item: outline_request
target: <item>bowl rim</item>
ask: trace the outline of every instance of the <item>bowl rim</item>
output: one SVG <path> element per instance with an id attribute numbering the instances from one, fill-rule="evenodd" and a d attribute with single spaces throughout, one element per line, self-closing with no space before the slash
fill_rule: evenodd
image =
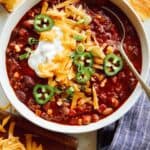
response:
<path id="1" fill-rule="evenodd" d="M 126 113 L 130 110 L 132 106 L 136 103 L 142 91 L 138 83 L 135 89 L 129 97 L 122 106 L 113 113 L 110 115 L 99 121 L 98 122 L 89 124 L 90 125 L 76 126 L 64 125 L 48 121 L 45 120 L 35 115 L 31 110 L 18 100 L 9 82 L 6 69 L 6 65 L 2 60 L 4 59 L 0 59 L 0 84 L 2 85 L 2 89 L 5 94 L 7 98 L 19 113 L 25 118 L 34 124 L 46 129 L 57 132 L 66 133 L 76 134 L 79 133 L 91 132 L 109 125 L 119 119 Z M 13 17 L 18 16 L 21 9 L 23 12 L 27 12 L 29 9 L 27 3 L 29 3 L 29 2 L 26 1 L 23 5 L 19 7 L 16 11 L 9 16 L 4 27 L 3 28 L 2 34 L 0 36 L 0 42 L 6 40 L 8 39 L 6 35 L 7 31 L 10 35 L 9 27 Z M 120 3 L 124 4 L 124 6 L 129 9 L 136 20 L 137 21 L 142 33 L 143 37 L 142 37 L 147 49 L 147 59 L 150 55 L 149 51 L 149 47 L 146 32 L 145 34 L 144 29 L 142 23 L 140 19 L 136 14 L 136 13 L 130 5 L 124 0 Z M 142 77 L 143 77 L 145 81 L 148 77 L 148 72 L 150 59 L 148 59 L 147 64 L 145 69 L 142 73 Z M 41 0 L 32 0 L 30 3 L 30 7 L 34 5 L 40 1 Z M 0 49 L 4 49 L 4 48 L 1 43 L 0 45 Z M 116 1 L 115 4 L 117 5 Z M 114 4 L 113 0 L 112 1 Z M 18 21 L 20 20 L 19 18 Z M 2 53 L 1 51 L 0 54 Z"/>

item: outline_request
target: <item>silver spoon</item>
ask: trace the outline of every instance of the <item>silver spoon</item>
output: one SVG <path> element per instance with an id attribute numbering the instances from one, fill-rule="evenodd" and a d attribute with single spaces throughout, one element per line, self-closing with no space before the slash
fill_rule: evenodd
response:
<path id="1" fill-rule="evenodd" d="M 122 22 L 118 16 L 118 15 L 113 12 L 113 11 L 108 8 L 104 6 L 103 5 L 102 9 L 108 12 L 115 17 L 118 24 L 120 28 L 121 37 L 121 41 L 119 45 L 119 50 L 122 56 L 128 65 L 131 70 L 132 71 L 139 82 L 141 86 L 149 98 L 150 100 L 150 88 L 144 81 L 136 69 L 132 63 L 129 59 L 124 50 L 123 45 L 125 37 L 125 28 Z"/>

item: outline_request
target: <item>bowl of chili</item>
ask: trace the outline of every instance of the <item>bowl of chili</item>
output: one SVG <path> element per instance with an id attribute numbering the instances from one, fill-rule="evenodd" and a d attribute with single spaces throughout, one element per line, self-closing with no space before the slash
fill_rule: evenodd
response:
<path id="1" fill-rule="evenodd" d="M 62 5 L 65 5 L 71 1 L 59 5 L 56 0 L 51 5 L 55 5 L 50 16 L 51 10 L 47 13 L 41 13 L 41 7 L 43 12 L 45 7 L 46 8 L 47 3 L 40 3 L 36 0 L 32 0 L 27 2 L 10 15 L 3 29 L 3 31 L 0 37 L 0 81 L 3 89 L 6 95 L 12 104 L 20 114 L 33 123 L 43 128 L 57 132 L 74 133 L 78 133 L 89 132 L 107 126 L 120 118 L 135 104 L 142 91 L 135 78 L 117 50 L 117 43 L 120 39 L 118 30 L 114 20 L 107 13 L 96 7 L 88 9 L 86 7 L 82 14 L 87 10 L 87 14 L 82 19 L 82 15 L 74 20 L 68 20 L 73 18 L 71 17 L 65 18 L 68 26 L 75 22 L 77 27 L 74 28 L 75 32 L 69 28 L 67 28 L 68 34 L 74 33 L 71 37 L 69 42 L 75 42 L 75 47 L 73 47 L 74 43 L 70 45 L 64 41 L 58 27 L 66 31 L 66 24 L 62 27 L 59 23 L 61 15 L 63 15 Z M 148 77 L 149 59 L 149 51 L 147 39 L 140 19 L 126 1 L 112 1 L 113 5 L 108 2 L 107 6 L 112 8 L 117 11 L 120 17 L 123 21 L 126 27 L 126 31 L 127 35 L 125 40 L 124 47 L 127 54 L 145 81 Z M 57 37 L 56 42 L 58 46 L 60 44 L 58 39 L 62 39 L 63 46 L 66 44 L 65 50 L 60 59 L 60 65 L 63 69 L 63 63 L 68 58 L 71 63 L 73 72 L 75 72 L 71 78 L 71 84 L 66 86 L 66 82 L 63 81 L 63 87 L 59 82 L 61 76 L 55 73 L 59 71 L 58 69 L 50 73 L 56 74 L 53 76 L 53 80 L 46 74 L 42 73 L 29 67 L 29 59 L 33 58 L 38 59 L 38 54 L 46 55 L 45 51 L 39 52 L 42 48 L 41 44 L 48 44 L 47 41 L 51 41 L 51 35 Z M 90 49 L 87 42 L 88 40 L 87 36 L 91 31 L 95 33 L 90 35 L 93 49 Z M 71 5 L 65 8 L 68 13 L 77 9 Z M 58 16 L 54 13 L 57 9 L 62 12 Z M 47 37 L 46 42 L 41 40 L 42 36 Z M 85 34 L 78 33 L 81 27 Z M 77 10 L 82 10 L 84 6 L 80 5 Z M 55 67 L 55 63 L 47 68 L 47 69 Z M 69 51 L 69 57 L 64 57 L 65 55 L 68 56 L 68 52 L 66 49 L 73 50 Z M 103 49 L 103 53 L 99 54 L 99 49 Z M 51 32 L 50 36 L 46 36 L 45 34 L 50 34 L 47 32 Z M 101 45 L 97 50 L 95 46 Z M 61 46 L 56 48 L 61 51 Z M 66 76 L 68 77 L 69 73 L 67 71 Z M 68 69 L 64 69 L 63 74 Z M 64 32 L 65 36 L 67 32 Z M 79 89 L 76 88 L 76 84 Z"/>

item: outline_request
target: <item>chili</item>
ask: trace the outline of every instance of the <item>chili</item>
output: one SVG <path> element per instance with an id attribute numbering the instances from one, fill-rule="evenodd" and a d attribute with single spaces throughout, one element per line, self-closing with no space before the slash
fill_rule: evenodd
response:
<path id="1" fill-rule="evenodd" d="M 121 38 L 116 22 L 111 16 L 95 6 L 94 8 L 86 9 L 88 7 L 83 7 L 89 16 L 91 16 L 92 20 L 91 24 L 87 26 L 85 24 L 84 16 L 75 20 L 74 17 L 68 18 L 73 20 L 76 25 L 71 29 L 80 28 L 79 33 L 71 32 L 70 36 L 74 39 L 74 35 L 82 35 L 81 41 L 76 40 L 77 46 L 71 51 L 73 52 L 71 58 L 73 62 L 73 66 L 71 72 L 73 71 L 75 76 L 71 76 L 74 83 L 70 82 L 66 82 L 66 84 L 57 84 L 57 78 L 52 78 L 56 83 L 56 87 L 52 87 L 52 98 L 48 99 L 48 102 L 40 106 L 36 101 L 32 89 L 34 90 L 36 84 L 47 85 L 48 81 L 47 78 L 40 78 L 28 64 L 28 61 L 20 61 L 18 54 L 22 55 L 27 52 L 26 47 L 31 47 L 35 49 L 36 47 L 27 43 L 29 37 L 35 37 L 39 40 L 39 31 L 35 30 L 34 26 L 30 21 L 37 15 L 41 13 L 41 3 L 40 3 L 27 13 L 18 24 L 13 31 L 8 46 L 6 54 L 6 61 L 8 76 L 13 89 L 18 99 L 30 108 L 34 113 L 38 113 L 39 117 L 50 121 L 68 125 L 81 125 L 100 120 L 117 110 L 127 99 L 131 94 L 137 83 L 136 79 L 126 63 L 124 63 L 121 72 L 113 76 L 106 75 L 104 71 L 104 64 L 103 55 L 97 50 L 96 45 L 100 45 L 100 47 L 106 44 L 103 52 L 108 53 L 107 45 L 113 47 L 113 53 L 117 54 L 120 58 L 116 45 Z M 142 60 L 140 41 L 134 28 L 126 16 L 110 3 L 106 5 L 111 8 L 118 14 L 124 25 L 127 33 L 124 42 L 125 51 L 128 56 L 139 73 L 141 72 Z M 95 65 L 91 67 L 83 61 L 83 66 L 79 65 L 80 66 L 75 65 L 74 60 L 75 56 L 91 51 Z M 95 44 L 90 45 L 90 39 L 87 44 L 86 31 L 84 34 L 84 29 L 90 30 L 93 35 L 91 39 Z M 96 92 L 98 100 L 98 109 L 94 110 L 93 92 L 92 88 L 93 86 Z M 42 93 L 40 88 L 36 93 L 42 95 L 38 99 L 45 100 L 43 92 Z M 61 1 L 56 0 L 57 1 L 47 1 L 50 7 Z M 72 91 L 67 92 L 70 87 L 73 87 L 75 91 L 72 96 L 67 95 Z M 16 43 L 20 47 L 20 51 L 18 52 L 15 47 Z M 30 55 L 24 55 L 21 59 L 26 59 Z M 83 51 L 79 44 L 84 45 L 85 50 Z M 76 98 L 76 93 L 80 95 L 81 93 L 81 98 Z M 15 33 L 28 33 L 20 36 Z M 77 79 L 77 73 L 79 76 L 79 82 L 82 81 L 79 85 Z M 77 106 L 73 108 L 71 107 L 73 103 Z M 25 27 L 24 22 L 29 22 Z M 48 89 L 45 93 L 51 93 Z M 43 24 L 43 19 L 40 26 L 41 28 Z M 82 98 L 84 94 L 87 99 Z M 95 68 L 96 64 L 100 69 Z M 57 10 L 63 11 L 64 8 Z M 87 79 L 83 82 L 81 79 Z M 76 22 L 80 21 L 80 25 Z M 24 28 L 22 32 L 22 27 Z M 102 61 L 97 61 L 99 59 Z"/>

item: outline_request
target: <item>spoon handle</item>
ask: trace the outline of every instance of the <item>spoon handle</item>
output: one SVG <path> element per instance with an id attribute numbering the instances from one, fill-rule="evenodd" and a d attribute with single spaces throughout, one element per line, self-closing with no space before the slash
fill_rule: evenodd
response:
<path id="1" fill-rule="evenodd" d="M 120 52 L 123 58 L 124 58 L 127 63 L 129 67 L 132 71 L 139 82 L 141 86 L 149 98 L 150 101 L 150 88 L 144 81 L 141 77 L 137 70 L 136 69 L 133 64 L 129 59 L 127 55 L 126 55 L 122 46 L 122 43 L 120 46 Z"/>

